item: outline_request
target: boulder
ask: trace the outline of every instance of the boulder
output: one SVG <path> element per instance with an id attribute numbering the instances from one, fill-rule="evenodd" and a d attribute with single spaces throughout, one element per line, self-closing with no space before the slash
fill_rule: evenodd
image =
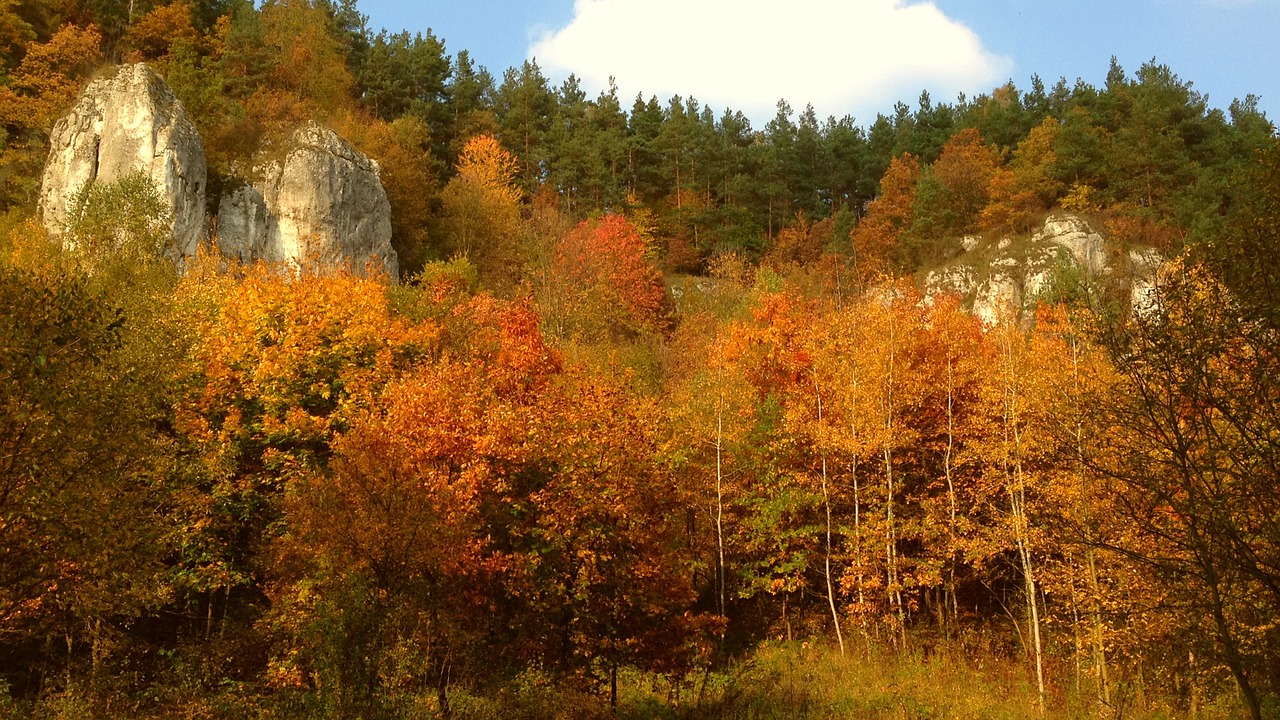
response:
<path id="1" fill-rule="evenodd" d="M 171 212 L 173 243 L 170 252 L 176 261 L 194 255 L 206 231 L 205 191 L 207 182 L 206 162 L 200 134 L 165 81 L 145 64 L 119 66 L 111 75 L 91 81 L 68 114 L 56 123 L 50 136 L 50 151 L 43 175 L 39 206 L 44 225 L 53 236 L 60 236 L 65 228 L 69 209 L 77 193 L 91 181 L 111 182 L 138 171 L 150 178 Z"/>
<path id="2" fill-rule="evenodd" d="M 253 173 L 257 180 L 225 194 L 219 204 L 216 230 L 219 248 L 226 257 L 244 262 L 261 261 L 286 263 L 296 267 L 347 266 L 359 274 L 374 266 L 394 281 L 398 271 L 398 258 L 391 244 L 390 208 L 377 164 L 331 130 L 312 123 L 298 130 L 284 146 L 266 151 L 276 157 L 260 161 Z"/>

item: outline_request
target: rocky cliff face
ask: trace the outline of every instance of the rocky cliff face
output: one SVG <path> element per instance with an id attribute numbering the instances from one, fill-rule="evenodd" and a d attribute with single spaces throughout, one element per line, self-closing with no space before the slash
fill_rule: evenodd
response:
<path id="1" fill-rule="evenodd" d="M 375 163 L 329 129 L 312 124 L 298 130 L 275 159 L 260 163 L 254 174 L 261 179 L 225 195 L 219 205 L 216 228 L 220 250 L 227 257 L 245 262 L 257 261 L 283 262 L 298 266 L 331 266 L 349 264 L 354 272 L 364 272 L 369 265 L 378 267 L 394 280 L 399 262 L 391 243 L 390 207 Z"/>
<path id="2" fill-rule="evenodd" d="M 39 203 L 42 220 L 51 235 L 61 236 L 74 196 L 90 181 L 111 182 L 137 170 L 149 177 L 166 202 L 172 214 L 173 244 L 170 251 L 175 260 L 194 255 L 206 230 L 205 192 L 207 176 L 205 155 L 199 133 L 166 83 L 145 64 L 122 66 L 111 76 L 95 80 L 87 87 L 72 110 L 54 126 L 50 140 L 50 153 L 44 172 Z"/>
<path id="3" fill-rule="evenodd" d="M 1054 215 L 1047 218 L 1041 230 L 1026 239 L 1003 238 L 993 241 L 967 237 L 963 245 L 966 252 L 946 267 L 929 272 L 924 280 L 926 294 L 953 292 L 962 295 L 976 316 L 993 325 L 1004 311 L 1021 312 L 1025 304 L 1060 285 L 1064 279 L 1113 286 L 1118 283 L 1127 288 L 1132 312 L 1145 313 L 1153 310 L 1155 278 L 1164 260 L 1155 250 L 1132 250 L 1125 254 L 1109 254 L 1107 241 L 1078 216 Z"/>
<path id="4" fill-rule="evenodd" d="M 258 162 L 257 182 L 241 186 L 220 199 L 216 226 L 220 247 L 225 256 L 245 261 L 287 262 L 296 266 L 346 266 L 361 273 L 372 263 L 394 281 L 399 265 L 391 243 L 390 208 L 376 164 L 330 130 L 312 124 L 298 130 L 272 160 Z M 172 216 L 173 244 L 169 251 L 176 263 L 195 254 L 209 227 L 206 205 L 207 167 L 200 135 L 166 82 L 143 63 L 118 67 L 112 75 L 91 82 L 74 106 L 53 128 L 39 205 L 43 222 L 52 235 L 61 236 L 76 194 L 91 181 L 113 182 L 134 171 L 147 175 L 164 198 Z"/>

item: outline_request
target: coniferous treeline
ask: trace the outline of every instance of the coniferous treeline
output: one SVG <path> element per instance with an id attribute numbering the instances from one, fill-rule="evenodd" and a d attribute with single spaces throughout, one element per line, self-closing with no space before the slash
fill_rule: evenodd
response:
<path id="1" fill-rule="evenodd" d="M 547 192 L 573 218 L 643 206 L 654 212 L 671 268 L 701 270 L 710 255 L 739 249 L 757 258 L 767 253 L 780 231 L 802 218 L 813 224 L 832 217 L 822 244 L 848 245 L 847 233 L 879 193 L 880 181 L 893 159 L 909 155 L 919 162 L 918 197 L 923 209 L 905 230 L 916 250 L 898 259 L 900 267 L 935 260 L 952 252 L 940 238 L 981 229 L 1021 229 L 1027 216 L 1061 204 L 1078 211 L 1105 210 L 1126 240 L 1178 247 L 1192 229 L 1213 219 L 1227 195 L 1223 182 L 1273 131 L 1252 97 L 1232 102 L 1225 113 L 1154 60 L 1131 76 L 1113 62 L 1103 88 L 1060 80 L 1050 88 L 1034 76 L 1029 91 L 1008 84 L 977 98 L 937 103 L 924 92 L 914 108 L 904 103 L 860 125 L 853 117 L 820 119 L 810 106 L 798 113 L 781 100 L 776 117 L 759 129 L 733 109 L 715 110 L 690 97 L 620 99 L 613 89 L 589 99 L 574 77 L 554 88 L 533 61 L 494 77 L 463 50 L 450 57 L 443 41 L 431 34 L 372 32 L 353 2 L 270 2 L 258 8 L 247 2 L 131 4 L 129 16 L 115 8 L 44 3 L 12 3 L 5 12 L 3 118 L 6 173 L 0 205 L 32 207 L 48 129 L 88 75 L 103 62 L 144 59 L 163 72 L 203 132 L 217 188 L 219 178 L 305 119 L 319 118 L 333 125 L 381 163 L 395 216 L 395 244 L 411 273 L 429 258 L 449 258 L 457 249 L 440 222 L 440 193 L 469 137 L 486 133 L 498 137 L 518 162 L 518 186 L 528 196 Z M 964 215 L 973 198 L 949 183 L 945 168 L 934 168 L 948 140 L 969 129 L 1009 176 L 1000 179 L 1007 209 L 976 222 Z"/>

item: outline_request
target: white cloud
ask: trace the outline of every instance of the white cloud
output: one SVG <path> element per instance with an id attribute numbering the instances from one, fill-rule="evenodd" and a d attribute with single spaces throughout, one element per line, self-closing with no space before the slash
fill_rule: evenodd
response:
<path id="1" fill-rule="evenodd" d="M 820 116 L 853 114 L 861 125 L 870 122 L 877 111 L 888 113 L 896 100 L 914 101 L 920 90 L 928 88 L 937 100 L 952 100 L 958 92 L 987 92 L 1006 77 L 1013 63 L 984 49 L 977 34 L 948 17 L 931 2 L 906 2 L 899 0 L 641 0 L 576 0 L 573 20 L 565 27 L 542 35 L 528 51 L 551 78 L 576 74 L 591 94 L 605 88 L 611 75 L 616 78 L 624 105 L 640 91 L 664 100 L 675 94 L 694 97 L 718 113 L 726 107 L 746 113 L 757 128 L 774 115 L 777 101 L 783 97 L 798 111 L 811 101 Z"/>

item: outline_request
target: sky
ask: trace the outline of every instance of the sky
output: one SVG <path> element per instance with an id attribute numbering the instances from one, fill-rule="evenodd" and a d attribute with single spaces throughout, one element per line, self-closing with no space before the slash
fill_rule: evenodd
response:
<path id="1" fill-rule="evenodd" d="M 1113 55 L 1130 74 L 1152 59 L 1166 65 L 1216 107 L 1226 109 L 1232 100 L 1252 93 L 1273 123 L 1280 119 L 1280 0 L 785 0 L 357 0 L 373 30 L 434 32 L 451 55 L 464 48 L 500 80 L 504 70 L 534 58 L 554 88 L 573 73 L 591 98 L 607 87 L 612 76 L 625 109 L 639 92 L 665 102 L 672 96 L 693 97 L 719 114 L 726 108 L 744 112 L 757 130 L 776 114 L 777 101 L 784 98 L 797 113 L 811 103 L 820 119 L 852 115 L 858 125 L 868 126 L 878 113 L 891 114 L 897 100 L 913 106 L 923 89 L 937 102 L 986 93 L 1009 80 L 1025 91 L 1035 73 L 1050 87 L 1060 78 L 1102 86 Z"/>

